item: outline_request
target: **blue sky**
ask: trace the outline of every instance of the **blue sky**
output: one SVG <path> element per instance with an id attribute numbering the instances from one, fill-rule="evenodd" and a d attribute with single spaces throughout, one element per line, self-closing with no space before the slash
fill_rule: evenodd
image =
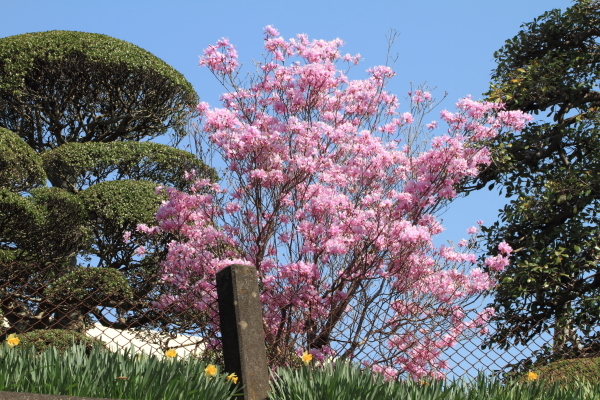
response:
<path id="1" fill-rule="evenodd" d="M 427 83 L 439 97 L 446 91 L 449 95 L 441 107 L 451 109 L 458 98 L 470 94 L 478 100 L 487 89 L 491 71 L 494 67 L 493 53 L 518 32 L 521 24 L 529 22 L 547 10 L 572 6 L 570 0 L 414 0 L 326 1 L 256 0 L 252 1 L 150 0 L 3 0 L 0 6 L 0 37 L 47 30 L 71 30 L 101 33 L 133 43 L 153 53 L 181 72 L 193 85 L 203 100 L 215 105 L 222 89 L 207 70 L 198 67 L 198 58 L 204 48 L 221 37 L 228 37 L 237 48 L 242 62 L 251 66 L 251 59 L 261 59 L 263 26 L 274 25 L 286 39 L 305 32 L 310 38 L 331 40 L 338 37 L 346 41 L 345 52 L 362 54 L 363 60 L 357 72 L 386 62 L 387 46 L 386 34 L 392 28 L 400 33 L 391 52 L 399 55 L 395 67 L 397 74 L 388 89 L 403 98 L 412 83 L 416 85 Z M 466 236 L 465 230 L 481 218 L 487 224 L 493 223 L 506 200 L 497 193 L 485 190 L 455 201 L 442 217 L 447 231 L 438 238 L 438 245 L 446 240 L 457 241 Z"/>
<path id="2" fill-rule="evenodd" d="M 153 53 L 181 72 L 193 85 L 203 101 L 216 105 L 222 89 L 206 69 L 198 67 L 198 58 L 204 48 L 221 37 L 228 37 L 237 48 L 242 62 L 250 66 L 252 59 L 260 60 L 262 51 L 262 28 L 270 24 L 276 27 L 286 39 L 305 32 L 311 38 L 330 40 L 339 37 L 346 42 L 345 50 L 351 54 L 360 53 L 364 60 L 356 70 L 357 78 L 364 78 L 360 73 L 371 66 L 385 64 L 388 45 L 386 35 L 392 28 L 401 33 L 391 50 L 398 58 L 395 67 L 397 74 L 388 89 L 402 97 L 409 90 L 411 82 L 416 85 L 426 82 L 440 98 L 447 91 L 448 97 L 441 107 L 451 109 L 458 98 L 470 94 L 477 100 L 487 89 L 491 70 L 494 66 L 493 53 L 519 31 L 520 25 L 553 8 L 565 8 L 573 4 L 568 0 L 505 0 L 501 2 L 486 0 L 416 0 L 326 1 L 256 0 L 252 1 L 152 0 L 100 0 L 4 0 L 0 8 L 0 37 L 30 32 L 60 29 L 101 33 L 131 42 Z M 497 219 L 497 211 L 506 201 L 496 193 L 485 190 L 455 201 L 442 217 L 447 230 L 438 239 L 438 243 L 447 240 L 457 241 L 466 235 L 465 230 L 480 219 L 490 224 Z"/>

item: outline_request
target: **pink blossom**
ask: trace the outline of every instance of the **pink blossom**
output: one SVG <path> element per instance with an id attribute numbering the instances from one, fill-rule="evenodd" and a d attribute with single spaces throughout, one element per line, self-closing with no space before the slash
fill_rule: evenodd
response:
<path id="1" fill-rule="evenodd" d="M 345 54 L 342 59 L 345 61 L 353 63 L 355 65 L 356 65 L 360 62 L 361 56 L 360 54 L 357 54 L 353 56 L 349 54 Z"/>
<path id="2" fill-rule="evenodd" d="M 208 103 L 206 102 L 201 102 L 197 105 L 196 109 L 201 113 L 199 114 L 204 114 L 210 107 Z"/>
<path id="3" fill-rule="evenodd" d="M 274 37 L 279 36 L 279 31 L 275 28 L 270 25 L 268 25 L 264 28 L 264 32 L 267 37 Z"/>
<path id="4" fill-rule="evenodd" d="M 208 67 L 215 72 L 225 75 L 233 72 L 238 67 L 237 56 L 237 52 L 234 47 L 229 42 L 227 38 L 221 38 L 216 45 L 212 45 L 205 49 L 203 55 L 200 59 L 199 65 Z"/>
<path id="5" fill-rule="evenodd" d="M 184 175 L 184 179 L 188 180 L 192 180 L 196 175 L 196 171 L 192 169 L 193 170 L 187 171 L 185 171 Z"/>
<path id="6" fill-rule="evenodd" d="M 370 69 L 368 71 L 375 80 L 380 81 L 384 79 L 394 77 L 395 73 L 390 67 L 384 66 L 378 66 Z"/>
<path id="7" fill-rule="evenodd" d="M 427 130 L 432 130 L 437 128 L 438 126 L 438 125 L 437 121 L 433 121 L 430 123 L 426 124 L 426 127 L 429 129 Z"/>
<path id="8" fill-rule="evenodd" d="M 497 255 L 499 256 L 493 256 L 486 258 L 485 263 L 485 265 L 491 269 L 493 271 L 501 272 L 502 271 L 508 266 L 510 262 L 508 258 L 501 255 Z"/>
<path id="9" fill-rule="evenodd" d="M 509 245 L 504 241 L 502 241 L 502 242 L 498 244 L 498 249 L 501 253 L 506 255 L 510 255 L 513 250 L 511 246 Z"/>
<path id="10" fill-rule="evenodd" d="M 266 344 L 284 349 L 306 348 L 306 338 L 313 334 L 327 341 L 321 348 L 307 348 L 316 358 L 349 352 L 347 333 L 355 315 L 367 315 L 372 324 L 355 333 L 361 342 L 378 341 L 383 352 L 356 349 L 347 357 L 368 358 L 373 371 L 395 380 L 401 373 L 417 379 L 424 377 L 441 378 L 448 365 L 443 352 L 471 333 L 485 331 L 490 312 L 468 321 L 470 301 L 495 285 L 491 276 L 480 267 L 465 240 L 457 248 L 433 245 L 433 238 L 444 230 L 435 212 L 456 195 L 455 187 L 491 162 L 490 153 L 481 141 L 518 128 L 529 119 L 524 113 L 500 114 L 502 106 L 465 98 L 458 101 L 455 112 L 444 111 L 439 115 L 448 128 L 443 136 L 434 137 L 428 148 L 418 151 L 404 138 L 424 127 L 410 125 L 425 118 L 432 95 L 423 89 L 412 91 L 409 109 L 400 111 L 397 97 L 385 89 L 395 72 L 385 65 L 369 69 L 365 79 L 350 80 L 336 62 L 359 62 L 360 56 L 341 55 L 342 40 L 310 40 L 304 33 L 286 41 L 272 25 L 264 28 L 266 59 L 256 73 L 244 82 L 237 81 L 238 65 L 236 49 L 224 38 L 206 49 L 200 61 L 224 83 L 231 82 L 220 109 L 199 104 L 201 134 L 205 135 L 226 165 L 224 188 L 205 179 L 195 181 L 189 194 L 169 187 L 158 189 L 169 198 L 156 211 L 156 227 L 138 227 L 138 231 L 151 234 L 169 233 L 178 239 L 171 242 L 160 272 L 165 287 L 174 289 L 178 295 L 163 294 L 154 306 L 160 309 L 195 310 L 211 321 L 204 329 L 218 337 L 215 277 L 219 270 L 233 263 L 255 266 L 260 281 Z M 500 255 L 486 259 L 484 266 L 493 274 L 508 266 L 509 245 L 499 245 Z M 433 130 L 439 125 L 435 120 L 424 126 Z M 422 321 L 412 327 L 406 320 Z M 476 234 L 476 226 L 466 232 Z"/>
<path id="11" fill-rule="evenodd" d="M 411 96 L 411 100 L 416 103 L 420 103 L 422 102 L 429 101 L 433 98 L 432 97 L 431 93 L 426 91 L 421 90 L 417 90 L 414 92 L 409 92 L 409 96 Z"/>
<path id="12" fill-rule="evenodd" d="M 238 212 L 240 210 L 240 206 L 239 203 L 235 202 L 228 202 L 225 208 L 226 212 L 231 214 L 232 213 Z"/>
<path id="13" fill-rule="evenodd" d="M 510 127 L 516 131 L 521 131 L 525 126 L 529 122 L 533 120 L 532 116 L 523 112 L 519 110 L 513 111 L 499 111 L 497 118 L 502 124 Z"/>

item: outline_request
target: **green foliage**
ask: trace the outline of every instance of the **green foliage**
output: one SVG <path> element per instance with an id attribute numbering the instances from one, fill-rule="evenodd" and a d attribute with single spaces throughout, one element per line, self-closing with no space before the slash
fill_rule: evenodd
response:
<path id="1" fill-rule="evenodd" d="M 527 382 L 510 382 L 504 383 L 499 380 L 481 375 L 470 381 L 458 380 L 454 381 L 436 380 L 414 381 L 410 380 L 385 382 L 380 375 L 375 376 L 367 371 L 361 370 L 348 363 L 338 362 L 334 365 L 330 364 L 323 367 L 294 369 L 280 368 L 271 381 L 271 399 L 286 400 L 325 400 L 366 399 L 377 400 L 400 399 L 423 400 L 476 400 L 480 399 L 493 400 L 593 400 L 600 399 L 599 386 L 597 382 L 577 382 L 567 385 L 552 385 L 543 381 Z"/>
<path id="2" fill-rule="evenodd" d="M 53 346 L 60 354 L 64 354 L 74 344 L 80 345 L 85 347 L 85 351 L 88 355 L 95 345 L 106 348 L 105 344 L 101 339 L 92 338 L 84 334 L 69 330 L 53 329 L 47 330 L 39 330 L 21 334 L 18 337 L 20 340 L 19 346 L 26 348 L 31 347 L 35 348 L 35 351 L 38 355 Z"/>
<path id="3" fill-rule="evenodd" d="M 153 223 L 154 215 L 164 196 L 155 194 L 156 183 L 145 181 L 123 180 L 117 180 L 98 183 L 81 192 L 79 196 L 89 213 L 90 219 L 99 227 L 111 223 L 116 227 L 131 229 L 135 229 L 137 223 Z"/>
<path id="4" fill-rule="evenodd" d="M 578 381 L 586 381 L 592 384 L 600 382 L 600 357 L 593 358 L 581 358 L 556 361 L 532 370 L 548 385 L 558 384 L 562 386 L 575 384 Z M 527 380 L 526 374 L 520 381 L 523 382 Z"/>
<path id="5" fill-rule="evenodd" d="M 129 142 L 91 143 L 68 143 L 55 149 L 42 154 L 44 168 L 49 172 L 49 181 L 63 182 L 67 185 L 66 189 L 73 191 L 78 191 L 87 186 L 91 186 L 106 180 L 113 174 L 115 180 L 127 179 L 134 180 L 149 180 L 163 185 L 167 185 L 182 189 L 188 185 L 188 181 L 184 179 L 184 172 L 194 169 L 201 176 L 205 176 L 216 182 L 218 178 L 214 170 L 208 167 L 200 160 L 191 153 L 165 145 L 151 142 Z"/>
<path id="6" fill-rule="evenodd" d="M 64 351 L 49 346 L 42 351 L 37 348 L 20 344 L 11 348 L 5 343 L 0 346 L 0 390 L 17 392 L 140 400 L 177 399 L 208 400 L 236 398 L 241 395 L 241 387 L 232 385 L 227 379 L 228 373 L 218 369 L 214 377 L 205 376 L 206 363 L 190 358 L 181 360 L 177 358 L 169 359 L 136 355 L 131 351 L 124 354 L 110 352 L 96 344 L 90 347 L 71 343 Z M 374 375 L 351 364 L 339 361 L 322 367 L 311 366 L 298 369 L 280 368 L 272 374 L 270 400 L 344 400 L 348 399 L 381 400 L 405 399 L 414 400 L 600 400 L 600 389 L 598 383 L 581 380 L 566 384 L 551 384 L 545 381 L 540 373 L 540 379 L 532 382 L 504 382 L 482 375 L 470 381 L 459 380 L 455 381 L 435 380 L 414 381 L 410 380 L 385 382 L 380 375 Z"/>
<path id="7" fill-rule="evenodd" d="M 0 249 L 7 251 L 12 250 L 17 251 L 20 259 L 42 258 L 47 262 L 57 262 L 68 258 L 77 253 L 79 249 L 85 247 L 89 240 L 89 232 L 84 223 L 87 217 L 82 201 L 72 194 L 57 188 L 48 188 L 44 187 L 32 189 L 28 198 L 4 189 L 0 189 Z"/>
<path id="8" fill-rule="evenodd" d="M 53 31 L 18 35 L 0 39 L 0 313 L 9 321 L 9 328 L 0 331 L 0 339 L 7 333 L 30 334 L 56 327 L 82 332 L 91 315 L 102 318 L 109 312 L 118 318 L 117 322 L 101 321 L 115 329 L 136 328 L 190 331 L 190 326 L 202 323 L 188 314 L 167 311 L 161 314 L 150 308 L 150 303 L 169 291 L 160 283 L 160 266 L 171 238 L 168 234 L 149 236 L 136 230 L 138 224 L 153 224 L 155 214 L 165 195 L 155 191 L 156 186 L 175 187 L 183 191 L 190 187 L 183 173 L 195 169 L 198 178 L 218 179 L 214 170 L 190 153 L 165 145 L 145 141 L 169 132 L 178 140 L 184 135 L 198 99 L 192 87 L 179 72 L 145 50 L 126 42 L 103 35 L 79 32 Z M 147 250 L 142 258 L 135 252 L 139 244 Z M 132 240 L 125 243 L 123 236 L 129 230 Z M 82 259 L 88 262 L 88 269 L 76 264 Z M 48 180 L 53 187 L 44 187 Z"/>
<path id="9" fill-rule="evenodd" d="M 70 251 L 74 254 L 77 248 L 81 248 L 89 240 L 89 229 L 85 226 L 87 218 L 87 212 L 82 201 L 74 195 L 59 188 L 49 187 L 32 189 L 30 192 L 32 199 L 35 203 L 44 208 L 45 216 L 43 223 L 36 232 L 29 229 L 31 236 L 32 232 L 36 237 L 30 237 L 32 245 L 36 243 L 35 249 L 40 252 L 40 245 L 46 247 L 52 251 L 60 250 L 60 253 L 65 255 Z"/>
<path id="10" fill-rule="evenodd" d="M 137 356 L 131 351 L 124 354 L 111 352 L 99 346 L 86 347 L 70 342 L 65 351 L 50 347 L 40 353 L 31 347 L 16 346 L 10 349 L 6 343 L 0 346 L 0 391 L 49 394 L 75 396 L 90 398 L 106 398 L 140 400 L 184 399 L 193 400 L 224 400 L 239 397 L 240 387 L 232 385 L 226 378 L 227 374 L 218 372 L 215 377 L 205 377 L 204 372 L 206 364 L 193 360 L 161 359 L 155 357 Z"/>
<path id="11" fill-rule="evenodd" d="M 79 305 L 84 304 L 89 304 L 93 307 L 100 305 L 113 307 L 117 304 L 127 300 L 133 300 L 133 293 L 126 279 L 119 271 L 108 268 L 77 268 L 77 269 L 64 275 L 52 282 L 48 288 L 44 290 L 44 295 L 50 301 L 56 304 L 66 303 L 70 303 Z"/>
<path id="12" fill-rule="evenodd" d="M 22 196 L 8 189 L 0 188 L 0 228 L 2 232 L 2 236 L 0 236 L 1 243 L 6 247 L 10 243 L 20 239 L 25 239 L 26 231 L 30 226 L 43 224 L 44 218 L 43 211 L 40 206 L 30 199 Z"/>
<path id="13" fill-rule="evenodd" d="M 569 109 L 583 107 L 588 110 L 591 106 L 584 103 L 599 100 L 595 90 L 600 73 L 597 67 L 600 57 L 597 51 L 597 38 L 600 33 L 598 25 L 600 15 L 598 0 L 579 0 L 564 12 L 558 9 L 548 11 L 530 23 L 523 25 L 523 29 L 514 38 L 507 40 L 505 46 L 494 54 L 498 65 L 492 76 L 494 81 L 488 94 L 491 99 L 498 99 L 506 103 L 511 108 L 537 113 L 550 108 L 551 113 L 565 116 Z"/>
<path id="14" fill-rule="evenodd" d="M 137 246 L 133 243 L 124 243 L 123 238 L 123 232 L 130 231 L 132 241 L 146 242 L 147 235 L 136 230 L 138 224 L 152 224 L 156 221 L 154 216 L 161 202 L 165 198 L 165 194 L 157 194 L 155 190 L 157 184 L 149 181 L 137 180 L 116 180 L 98 183 L 80 192 L 78 196 L 82 201 L 88 213 L 88 220 L 91 225 L 90 229 L 94 238 L 89 253 L 95 255 L 101 259 L 99 266 L 116 268 L 127 266 L 128 273 L 139 272 L 137 266 L 148 266 L 154 274 L 160 261 L 161 252 L 160 248 L 164 248 L 165 244 L 152 242 L 147 243 L 148 253 L 142 261 L 134 261 L 134 251 Z"/>
<path id="15" fill-rule="evenodd" d="M 151 139 L 170 131 L 177 142 L 186 134 L 186 127 L 199 98 L 190 84 L 177 71 L 150 53 L 127 42 L 99 34 L 65 31 L 50 31 L 18 35 L 0 39 L 0 125 L 15 132 L 32 148 L 40 153 L 69 142 L 107 142 L 129 140 Z"/>
<path id="16" fill-rule="evenodd" d="M 166 63 L 149 52 L 123 40 L 116 39 L 106 35 L 83 32 L 56 30 L 52 31 L 21 34 L 0 39 L 0 57 L 4 72 L 4 78 L 0 84 L 0 89 L 15 91 L 21 91 L 26 84 L 26 76 L 35 66 L 36 59 L 45 59 L 52 61 L 59 61 L 67 59 L 74 53 L 81 53 L 91 61 L 109 66 L 113 64 L 126 64 L 131 70 L 152 70 L 193 94 L 194 90 L 191 85 L 181 74 Z"/>
<path id="17" fill-rule="evenodd" d="M 553 359 L 576 357 L 588 352 L 594 352 L 594 328 L 600 320 L 600 173 L 600 93 L 597 89 L 600 82 L 600 3 L 596 0 L 581 0 L 565 11 L 552 10 L 523 26 L 523 30 L 495 54 L 498 65 L 494 73 L 488 99 L 504 102 L 509 110 L 521 109 L 535 114 L 546 113 L 552 120 L 533 123 L 522 132 L 497 137 L 489 143 L 495 161 L 467 191 L 497 185 L 511 200 L 500 213 L 500 221 L 485 229 L 490 253 L 494 254 L 496 244 L 505 239 L 515 250 L 512 264 L 500 275 L 493 305 L 496 309 L 497 330 L 491 341 L 506 347 L 516 344 L 525 344 L 543 331 L 554 334 Z"/>
<path id="18" fill-rule="evenodd" d="M 304 400 L 321 399 L 377 399 L 412 398 L 418 391 L 421 399 L 441 398 L 443 391 L 443 386 L 442 382 L 436 382 L 432 385 L 423 385 L 412 382 L 402 385 L 395 382 L 385 383 L 381 375 L 373 375 L 367 371 L 363 371 L 349 363 L 338 362 L 334 365 L 329 363 L 322 368 L 303 367 L 296 369 L 281 368 L 277 369 L 276 378 L 271 383 L 274 399 L 300 399 Z"/>
<path id="19" fill-rule="evenodd" d="M 25 191 L 37 186 L 45 185 L 46 177 L 40 157 L 16 134 L 6 129 L 0 127 L 0 188 L 6 188 L 15 192 Z"/>

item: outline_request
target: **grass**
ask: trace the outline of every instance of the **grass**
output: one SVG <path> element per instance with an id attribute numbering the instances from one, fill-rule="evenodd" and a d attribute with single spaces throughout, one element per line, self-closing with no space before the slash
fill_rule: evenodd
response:
<path id="1" fill-rule="evenodd" d="M 551 384 L 558 384 L 562 385 L 574 383 L 577 377 L 581 380 L 586 380 L 591 383 L 596 383 L 600 382 L 600 357 L 592 357 L 588 358 L 583 358 L 562 360 L 550 363 L 534 370 L 539 375 L 546 377 L 546 383 Z"/>
<path id="2" fill-rule="evenodd" d="M 124 354 L 111 352 L 96 345 L 86 356 L 86 345 L 73 345 L 62 353 L 52 346 L 39 353 L 34 346 L 25 347 L 14 346 L 4 343 L 0 348 L 0 390 L 5 391 L 135 400 L 175 400 L 179 399 L 200 400 L 208 399 L 221 400 L 229 399 L 240 389 L 227 379 L 227 375 L 217 369 L 205 371 L 208 365 L 194 359 L 180 360 L 174 358 L 163 360 L 153 356 L 135 355 L 132 350 Z"/>
<path id="3" fill-rule="evenodd" d="M 134 400 L 229 399 L 239 396 L 240 388 L 227 379 L 227 374 L 195 359 L 186 359 L 137 356 L 131 352 L 113 353 L 96 345 L 87 356 L 85 346 L 73 345 L 62 353 L 52 346 L 40 352 L 32 346 L 26 347 L 5 343 L 0 346 L 0 390 L 7 391 Z M 473 380 L 441 381 L 401 381 L 385 382 L 379 374 L 375 376 L 348 363 L 340 362 L 319 367 L 311 365 L 297 369 L 281 368 L 272 375 L 270 400 L 395 400 L 567 400 L 600 400 L 600 385 L 598 380 L 577 380 L 562 381 L 557 378 L 568 370 L 579 371 L 582 375 L 587 371 L 597 375 L 599 362 L 596 358 L 577 361 L 571 360 L 564 364 L 558 363 L 535 370 L 540 379 L 530 382 L 515 382 L 507 383 L 482 375 Z"/>
<path id="4" fill-rule="evenodd" d="M 549 384 L 543 378 L 530 382 L 515 382 L 504 384 L 498 379 L 481 374 L 474 380 L 438 381 L 429 380 L 416 382 L 411 380 L 404 381 L 386 382 L 379 376 L 375 377 L 349 364 L 340 363 L 322 368 L 304 368 L 297 370 L 280 369 L 277 373 L 278 378 L 272 381 L 272 399 L 285 400 L 345 400 L 349 399 L 372 400 L 520 400 L 600 400 L 600 385 L 576 380 L 567 385 Z"/>

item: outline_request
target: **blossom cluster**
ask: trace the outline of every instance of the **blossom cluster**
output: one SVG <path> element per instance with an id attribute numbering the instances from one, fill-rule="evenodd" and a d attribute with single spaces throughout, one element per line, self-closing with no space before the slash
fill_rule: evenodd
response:
<path id="1" fill-rule="evenodd" d="M 154 306 L 160 308 L 192 309 L 208 314 L 210 322 L 217 326 L 215 275 L 228 264 L 254 265 L 260 284 L 267 344 L 278 347 L 281 354 L 309 347 L 302 361 L 328 356 L 367 357 L 372 369 L 393 377 L 404 372 L 414 377 L 439 376 L 447 366 L 442 353 L 469 332 L 483 332 L 494 310 L 482 310 L 474 320 L 467 320 L 465 303 L 494 286 L 493 278 L 481 270 L 465 241 L 458 248 L 433 245 L 432 238 L 443 230 L 435 214 L 456 195 L 456 186 L 490 163 L 490 152 L 479 143 L 506 130 L 520 130 L 530 118 L 527 114 L 503 110 L 502 104 L 460 99 L 455 112 L 442 111 L 439 118 L 448 125 L 444 133 L 434 138 L 427 149 L 415 155 L 410 145 L 425 128 L 412 126 L 422 110 L 434 102 L 431 93 L 421 89 L 410 92 L 412 110 L 400 112 L 398 98 L 384 89 L 395 72 L 385 65 L 368 69 L 365 80 L 350 80 L 335 63 L 357 64 L 361 57 L 341 54 L 342 41 L 309 40 L 305 34 L 285 41 L 273 27 L 265 27 L 265 46 L 268 56 L 248 85 L 235 84 L 222 96 L 223 108 L 212 108 L 204 102 L 199 105 L 202 132 L 225 161 L 227 188 L 206 180 L 197 180 L 187 193 L 171 188 L 158 188 L 169 196 L 157 212 L 157 226 L 137 228 L 149 234 L 175 232 L 181 240 L 171 242 L 162 269 L 162 282 L 172 286 L 177 294 L 164 294 Z M 224 38 L 207 48 L 199 61 L 222 81 L 233 82 L 239 67 L 236 49 Z M 499 254 L 485 262 L 491 269 L 500 271 L 507 265 L 511 250 L 505 243 L 500 245 Z M 375 341 L 387 349 L 381 361 L 368 345 Z M 426 125 L 427 130 L 440 129 L 436 121 Z"/>

